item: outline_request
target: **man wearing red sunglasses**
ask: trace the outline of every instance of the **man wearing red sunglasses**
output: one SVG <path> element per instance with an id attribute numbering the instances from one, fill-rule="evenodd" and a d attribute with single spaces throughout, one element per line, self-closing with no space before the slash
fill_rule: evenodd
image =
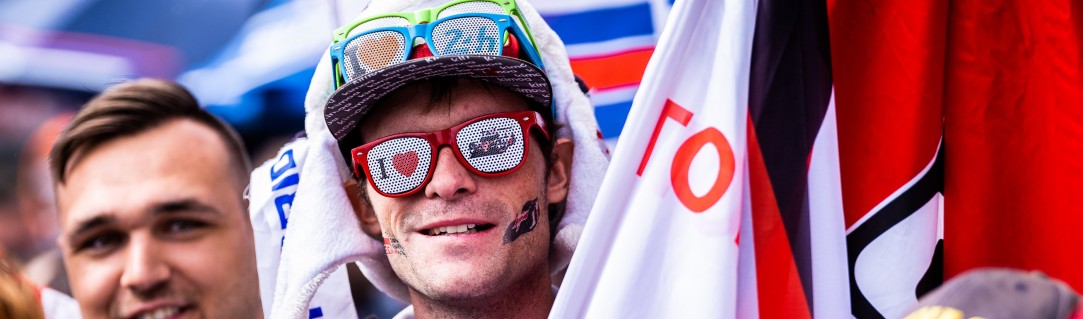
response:
<path id="1" fill-rule="evenodd" d="M 547 317 L 554 299 L 560 271 L 566 266 L 606 164 L 589 101 L 571 73 L 563 46 L 549 28 L 529 29 L 545 22 L 523 1 L 456 0 L 373 3 L 360 19 L 338 30 L 322 68 L 330 65 L 332 92 L 319 112 L 350 173 L 346 188 L 363 232 L 384 244 L 379 257 L 359 260 L 366 276 L 382 290 L 413 305 L 400 316 L 529 318 Z M 580 152 L 589 165 L 577 172 L 572 157 Z M 287 231 L 286 246 L 295 238 Z M 306 189 L 303 175 L 300 189 Z"/>
<path id="2" fill-rule="evenodd" d="M 371 306 L 353 291 L 353 300 L 342 301 L 344 276 L 352 283 L 362 275 L 388 296 L 412 304 L 396 317 L 535 318 L 547 316 L 609 163 L 589 98 L 572 73 L 563 43 L 533 8 L 523 0 L 373 0 L 360 18 L 336 30 L 328 53 L 317 68 L 306 101 L 306 136 L 282 148 L 277 161 L 267 162 L 253 173 L 251 214 L 256 232 L 264 310 L 275 318 L 312 317 Z"/>
<path id="3" fill-rule="evenodd" d="M 550 219 L 567 196 L 572 152 L 571 142 L 566 138 L 547 140 L 548 132 L 537 126 L 527 127 L 513 121 L 537 115 L 525 98 L 499 86 L 467 78 L 443 78 L 409 84 L 381 100 L 361 121 L 355 133 L 367 144 L 354 149 L 372 148 L 370 157 L 353 156 L 364 175 L 358 186 L 358 215 L 364 231 L 385 241 L 387 257 L 396 274 L 410 289 L 410 300 L 418 317 L 475 317 L 492 315 L 498 317 L 543 317 L 548 314 L 554 296 L 547 262 L 551 235 Z M 416 149 L 388 144 L 416 138 L 417 133 L 432 133 L 433 140 L 448 139 L 442 144 L 419 143 Z M 381 190 L 383 174 L 391 175 L 386 180 L 408 174 L 423 182 Z M 492 175 L 483 165 L 495 166 L 500 172 Z M 392 149 L 378 154 L 381 143 Z M 484 126 L 468 133 L 472 126 Z M 396 194 L 388 192 L 411 188 Z M 482 164 L 471 164 L 472 159 Z"/>

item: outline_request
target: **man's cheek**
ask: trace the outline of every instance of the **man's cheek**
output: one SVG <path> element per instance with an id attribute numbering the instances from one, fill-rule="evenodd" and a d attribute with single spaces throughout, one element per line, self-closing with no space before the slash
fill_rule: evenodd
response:
<path id="1" fill-rule="evenodd" d="M 508 226 L 504 234 L 503 243 L 506 244 L 513 242 L 521 236 L 534 230 L 538 223 L 538 198 L 525 202 L 522 209 L 522 210 L 512 222 Z"/>
<path id="2" fill-rule="evenodd" d="M 121 274 L 118 268 L 110 265 L 109 261 L 89 262 L 85 260 L 72 261 L 70 257 L 66 262 L 73 263 L 73 267 L 70 267 L 73 293 L 78 297 L 83 310 L 89 310 L 90 313 L 104 316 L 110 312 L 110 300 L 118 296 L 119 283 Z"/>

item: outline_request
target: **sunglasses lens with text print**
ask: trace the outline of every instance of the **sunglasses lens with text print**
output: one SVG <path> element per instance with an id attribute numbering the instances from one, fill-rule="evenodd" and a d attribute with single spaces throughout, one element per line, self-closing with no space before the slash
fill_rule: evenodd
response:
<path id="1" fill-rule="evenodd" d="M 460 163 L 475 174 L 482 176 L 499 176 L 509 174 L 521 167 L 529 151 L 529 130 L 535 126 L 548 141 L 545 124 L 538 113 L 533 111 L 486 114 L 443 131 L 420 133 L 405 133 L 388 136 L 355 148 L 352 152 L 354 168 L 361 167 L 370 183 L 381 195 L 392 197 L 408 196 L 418 191 L 431 179 L 434 168 L 434 159 L 440 146 L 450 145 Z"/>

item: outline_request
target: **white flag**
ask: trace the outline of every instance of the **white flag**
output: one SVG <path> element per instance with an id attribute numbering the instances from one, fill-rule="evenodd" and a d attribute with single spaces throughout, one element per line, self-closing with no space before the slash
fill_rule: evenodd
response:
<path id="1" fill-rule="evenodd" d="M 738 239 L 742 210 L 748 209 L 746 142 L 749 68 L 755 18 L 755 0 L 690 0 L 676 2 L 657 48 L 650 61 L 612 161 L 550 316 L 555 318 L 674 317 L 733 318 L 737 316 L 738 262 Z"/>

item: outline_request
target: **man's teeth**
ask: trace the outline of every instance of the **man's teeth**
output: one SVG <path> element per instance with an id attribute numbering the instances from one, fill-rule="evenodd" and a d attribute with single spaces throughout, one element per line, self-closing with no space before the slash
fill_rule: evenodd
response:
<path id="1" fill-rule="evenodd" d="M 160 308 L 153 311 L 147 312 L 139 316 L 139 319 L 164 319 L 176 315 L 178 312 L 178 308 L 174 307 L 163 307 L 165 308 Z"/>
<path id="2" fill-rule="evenodd" d="M 429 230 L 429 234 L 434 236 L 438 235 L 451 234 L 467 234 L 476 233 L 477 231 L 475 228 L 476 224 L 467 224 L 463 225 L 440 227 L 434 228 Z"/>

